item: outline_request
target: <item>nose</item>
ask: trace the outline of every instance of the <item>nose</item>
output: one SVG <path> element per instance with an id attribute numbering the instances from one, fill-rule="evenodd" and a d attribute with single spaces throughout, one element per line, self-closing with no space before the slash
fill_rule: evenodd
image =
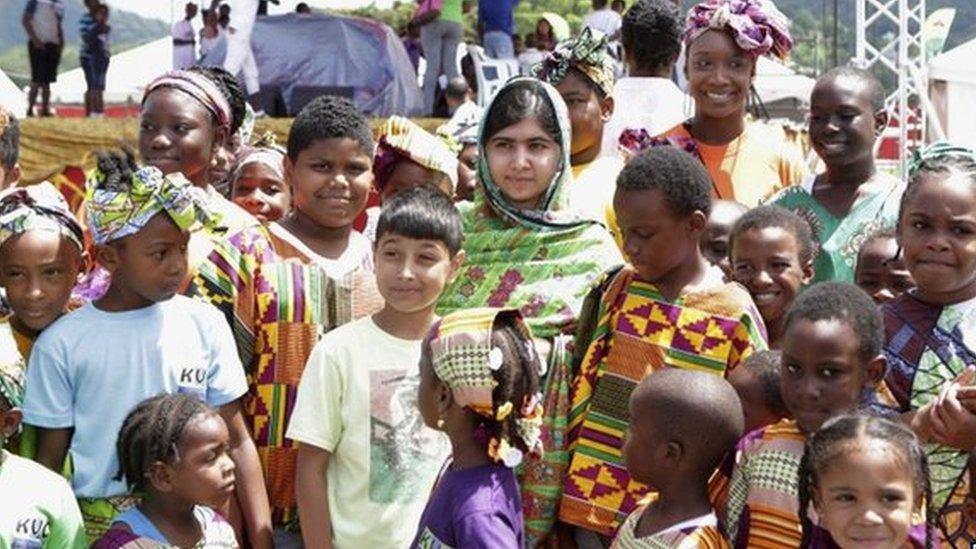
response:
<path id="1" fill-rule="evenodd" d="M 515 147 L 513 154 L 512 160 L 514 165 L 518 168 L 523 169 L 529 167 L 530 163 L 529 160 L 528 149 L 525 147 L 520 145 Z"/>
<path id="2" fill-rule="evenodd" d="M 230 476 L 234 474 L 236 469 L 236 465 L 229 455 L 229 454 L 224 453 L 221 459 L 221 471 L 225 477 Z"/>
<path id="3" fill-rule="evenodd" d="M 407 280 L 413 280 L 415 276 L 413 272 L 415 266 L 412 261 L 408 259 L 403 261 L 399 270 L 398 275 L 400 279 Z"/>
<path id="4" fill-rule="evenodd" d="M 758 269 L 755 273 L 751 281 L 751 285 L 757 288 L 765 288 L 773 284 L 773 280 L 769 272 L 765 269 Z"/>
<path id="5" fill-rule="evenodd" d="M 886 288 L 881 288 L 873 294 L 872 293 L 872 298 L 879 303 L 885 303 L 891 301 L 895 298 L 894 293 L 890 289 Z"/>
<path id="6" fill-rule="evenodd" d="M 173 145 L 172 141 L 167 134 L 163 131 L 157 131 L 150 141 L 150 145 L 153 149 L 160 150 L 164 150 L 169 148 Z"/>
<path id="7" fill-rule="evenodd" d="M 814 380 L 811 376 L 804 376 L 797 384 L 798 394 L 805 400 L 812 400 L 814 401 L 819 399 L 820 391 L 819 383 Z"/>
<path id="8" fill-rule="evenodd" d="M 883 523 L 883 518 L 880 513 L 869 507 L 865 507 L 858 515 L 858 522 L 863 525 L 878 525 Z"/>
<path id="9" fill-rule="evenodd" d="M 926 242 L 926 247 L 930 250 L 939 252 L 948 250 L 949 246 L 948 239 L 939 231 L 934 231 L 930 238 Z"/>
<path id="10" fill-rule="evenodd" d="M 43 291 L 40 279 L 33 277 L 29 280 L 28 297 L 32 299 L 40 299 L 43 295 Z"/>
<path id="11" fill-rule="evenodd" d="M 243 200 L 246 206 L 259 208 L 266 204 L 262 198 L 257 190 L 254 190 L 249 193 L 243 196 Z"/>

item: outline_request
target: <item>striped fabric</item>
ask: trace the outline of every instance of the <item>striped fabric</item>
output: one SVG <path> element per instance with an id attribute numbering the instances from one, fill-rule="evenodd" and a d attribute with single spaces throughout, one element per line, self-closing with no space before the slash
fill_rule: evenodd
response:
<path id="1" fill-rule="evenodd" d="M 635 535 L 637 524 L 648 505 L 643 505 L 630 514 L 621 527 L 610 549 L 726 549 L 730 546 L 717 525 L 717 517 L 713 514 L 688 521 L 678 526 L 653 535 L 639 538 Z"/>
<path id="2" fill-rule="evenodd" d="M 778 423 L 749 433 L 737 445 L 736 463 L 730 481 L 726 519 L 729 536 L 736 548 L 754 548 L 763 549 L 800 547 L 801 527 L 798 512 L 798 471 L 804 448 L 805 438 L 793 420 L 783 420 Z"/>
<path id="3" fill-rule="evenodd" d="M 272 521 L 278 527 L 295 519 L 295 473 L 297 449 L 284 435 L 294 406 L 299 381 L 310 352 L 323 333 L 350 321 L 373 313 L 383 305 L 377 290 L 369 256 L 355 270 L 338 280 L 327 276 L 315 259 L 278 233 L 285 229 L 257 226 L 231 235 L 225 244 L 217 246 L 200 268 L 194 281 L 198 291 L 222 311 L 232 327 L 249 382 L 249 392 L 244 401 L 245 414 L 257 447 L 272 506 Z"/>
<path id="4" fill-rule="evenodd" d="M 628 400 L 631 393 L 645 376 L 660 368 L 671 367 L 694 369 L 722 375 L 735 367 L 755 350 L 766 348 L 764 326 L 749 296 L 740 285 L 723 283 L 721 271 L 714 267 L 700 288 L 680 296 L 674 303 L 664 299 L 654 285 L 637 280 L 632 270 L 624 269 L 607 286 L 600 303 L 599 321 L 582 363 L 580 374 L 574 381 L 569 426 L 573 453 L 559 513 L 561 521 L 606 535 L 613 535 L 649 490 L 646 486 L 632 479 L 627 471 L 622 454 L 623 436 L 628 424 Z"/>

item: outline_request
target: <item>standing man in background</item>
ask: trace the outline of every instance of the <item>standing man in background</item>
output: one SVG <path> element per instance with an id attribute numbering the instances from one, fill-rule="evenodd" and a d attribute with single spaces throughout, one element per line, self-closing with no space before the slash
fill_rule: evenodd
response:
<path id="1" fill-rule="evenodd" d="M 608 0 L 592 0 L 592 11 L 583 18 L 583 26 L 601 31 L 611 41 L 618 40 L 622 24 L 622 18 L 621 14 L 609 8 Z"/>
<path id="2" fill-rule="evenodd" d="M 27 117 L 34 116 L 33 108 L 39 90 L 41 93 L 41 116 L 51 116 L 50 104 L 50 83 L 56 81 L 58 67 L 64 44 L 62 25 L 65 5 L 59 0 L 28 0 L 22 16 L 22 24 L 29 38 L 28 48 L 31 70 L 31 82 L 28 95 Z"/>
<path id="3" fill-rule="evenodd" d="M 259 74 L 251 43 L 251 38 L 258 9 L 258 0 L 232 0 L 233 4 L 231 21 L 227 30 L 227 51 L 224 63 L 224 68 L 233 75 L 238 76 L 242 72 L 248 96 L 252 96 L 260 90 Z"/>
<path id="4" fill-rule="evenodd" d="M 196 4 L 192 2 L 188 2 L 185 6 L 185 18 L 172 24 L 171 34 L 173 42 L 173 69 L 180 70 L 193 66 L 196 60 L 196 43 L 194 30 L 192 24 L 192 19 L 197 16 L 198 9 Z"/>
<path id="5" fill-rule="evenodd" d="M 479 30 L 482 35 L 482 43 L 487 56 L 500 59 L 512 59 L 516 57 L 512 38 L 514 29 L 513 12 L 520 0 L 480 0 L 478 7 L 478 22 Z"/>

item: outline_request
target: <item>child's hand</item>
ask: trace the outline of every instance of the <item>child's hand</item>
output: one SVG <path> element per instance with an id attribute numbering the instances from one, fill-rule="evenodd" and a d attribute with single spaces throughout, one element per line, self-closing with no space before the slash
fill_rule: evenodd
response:
<path id="1" fill-rule="evenodd" d="M 931 407 L 928 412 L 928 418 L 933 440 L 945 445 L 968 452 L 976 448 L 976 415 L 964 406 L 958 395 L 962 383 L 971 383 L 976 372 L 976 367 L 970 366 L 959 375 L 956 380 L 945 385 L 936 399 L 931 403 Z"/>

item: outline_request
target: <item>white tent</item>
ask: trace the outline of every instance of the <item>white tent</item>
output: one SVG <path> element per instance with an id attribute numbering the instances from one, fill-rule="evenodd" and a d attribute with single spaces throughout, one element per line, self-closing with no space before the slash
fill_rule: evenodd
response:
<path id="1" fill-rule="evenodd" d="M 930 60 L 928 66 L 929 73 L 930 97 L 947 138 L 955 143 L 976 147 L 976 125 L 972 124 L 976 116 L 976 64 L 972 63 L 976 55 L 976 38 L 963 44 Z"/>
<path id="2" fill-rule="evenodd" d="M 797 73 L 788 67 L 762 55 L 758 60 L 754 84 L 757 92 L 764 103 L 771 103 L 785 99 L 795 99 L 804 104 L 808 103 L 815 83 L 814 79 Z"/>
<path id="3" fill-rule="evenodd" d="M 156 77 L 172 67 L 172 38 L 166 37 L 117 54 L 112 55 L 106 79 L 106 89 L 103 97 L 106 104 L 140 101 L 145 86 Z M 84 102 L 84 94 L 87 88 L 82 69 L 78 68 L 58 74 L 58 80 L 51 87 L 52 104 L 79 104 Z"/>
<path id="4" fill-rule="evenodd" d="M 26 111 L 27 106 L 26 93 L 17 87 L 15 83 L 2 71 L 0 71 L 0 104 L 9 110 L 18 117 L 23 116 Z"/>

